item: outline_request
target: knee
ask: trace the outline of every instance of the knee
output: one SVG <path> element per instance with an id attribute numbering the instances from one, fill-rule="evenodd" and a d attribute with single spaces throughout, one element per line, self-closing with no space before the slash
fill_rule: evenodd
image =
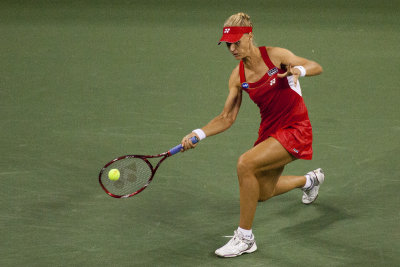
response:
<path id="1" fill-rule="evenodd" d="M 245 177 L 249 175 L 250 174 L 254 174 L 255 172 L 254 167 L 252 163 L 252 160 L 245 154 L 244 154 L 240 156 L 237 163 L 237 171 L 239 179 L 239 181 L 241 177 Z"/>

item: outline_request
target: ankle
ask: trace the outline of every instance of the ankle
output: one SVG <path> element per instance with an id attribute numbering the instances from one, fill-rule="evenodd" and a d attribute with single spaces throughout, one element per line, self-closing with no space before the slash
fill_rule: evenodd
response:
<path id="1" fill-rule="evenodd" d="M 306 178 L 306 181 L 303 187 L 301 188 L 304 189 L 308 189 L 312 186 L 312 182 L 311 177 L 307 174 L 303 176 Z"/>
<path id="2" fill-rule="evenodd" d="M 238 227 L 237 231 L 238 229 L 238 233 L 239 231 L 243 236 L 243 237 L 250 240 L 254 239 L 254 237 L 252 233 L 252 229 L 244 229 L 240 227 Z"/>

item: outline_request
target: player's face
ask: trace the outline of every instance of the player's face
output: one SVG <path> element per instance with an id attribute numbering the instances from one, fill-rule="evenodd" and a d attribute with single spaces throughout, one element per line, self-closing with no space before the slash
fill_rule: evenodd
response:
<path id="1" fill-rule="evenodd" d="M 240 40 L 234 43 L 226 43 L 227 46 L 232 55 L 237 59 L 241 59 L 247 56 L 250 49 L 251 36 L 248 34 L 244 34 Z"/>

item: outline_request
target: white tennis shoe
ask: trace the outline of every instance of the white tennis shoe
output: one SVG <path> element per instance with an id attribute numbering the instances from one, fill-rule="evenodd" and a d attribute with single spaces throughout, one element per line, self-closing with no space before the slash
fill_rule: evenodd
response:
<path id="1" fill-rule="evenodd" d="M 234 257 L 242 255 L 244 253 L 251 253 L 257 250 L 256 241 L 255 243 L 254 234 L 252 240 L 246 239 L 243 235 L 243 234 L 236 230 L 234 231 L 234 235 L 232 238 L 227 244 L 220 248 L 215 251 L 215 254 L 221 257 Z"/>
<path id="2" fill-rule="evenodd" d="M 324 174 L 323 169 L 319 168 L 315 170 L 308 172 L 307 175 L 311 178 L 312 184 L 309 188 L 305 189 L 301 189 L 303 190 L 302 202 L 305 204 L 310 204 L 313 202 L 317 199 L 320 186 L 324 181 Z"/>

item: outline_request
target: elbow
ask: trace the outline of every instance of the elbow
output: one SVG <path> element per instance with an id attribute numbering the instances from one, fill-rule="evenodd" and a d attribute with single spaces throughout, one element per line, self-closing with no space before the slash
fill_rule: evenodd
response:
<path id="1" fill-rule="evenodd" d="M 323 70 L 322 66 L 318 63 L 314 61 L 310 61 L 310 65 L 309 63 L 307 70 L 307 75 L 309 76 L 313 76 L 321 74 L 323 71 Z"/>
<path id="2" fill-rule="evenodd" d="M 319 74 L 322 74 L 323 73 L 323 69 L 322 66 L 319 65 Z"/>
<path id="3" fill-rule="evenodd" d="M 317 75 L 322 73 L 323 71 L 323 69 L 321 65 L 315 62 L 316 67 L 316 71 Z"/>

